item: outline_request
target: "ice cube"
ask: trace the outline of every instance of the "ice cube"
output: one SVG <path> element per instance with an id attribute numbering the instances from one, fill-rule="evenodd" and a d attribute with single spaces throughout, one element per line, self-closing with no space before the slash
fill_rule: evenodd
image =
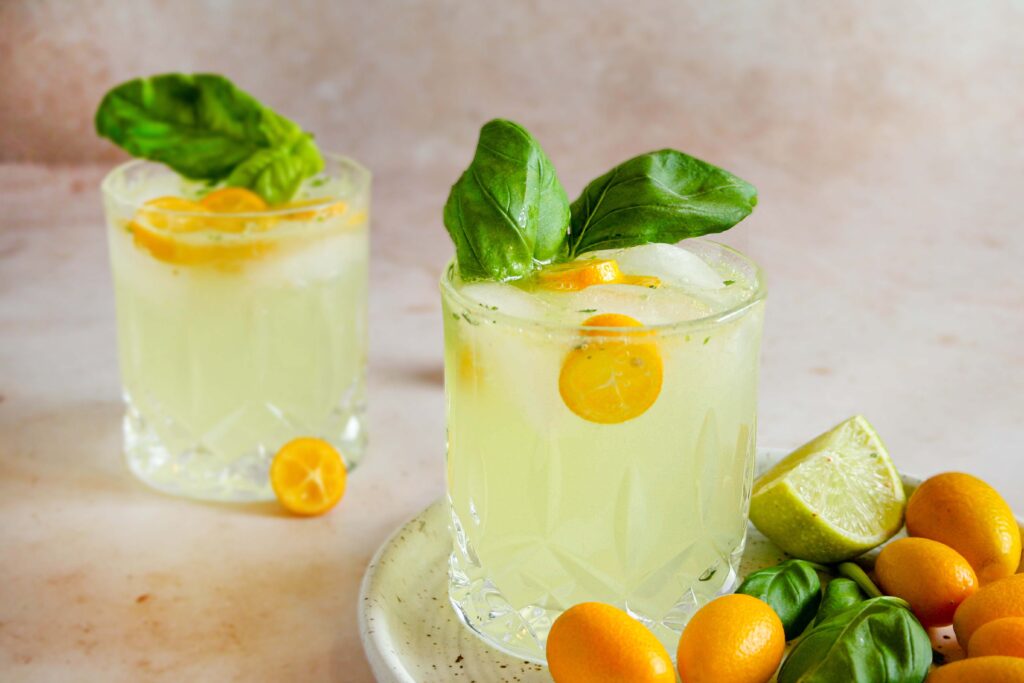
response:
<path id="1" fill-rule="evenodd" d="M 592 286 L 573 294 L 561 294 L 565 301 L 566 310 L 577 313 L 583 318 L 604 313 L 615 313 L 629 316 L 646 325 L 666 324 L 705 317 L 712 312 L 708 305 L 676 287 L 665 286 L 654 289 L 645 286 L 614 284 Z"/>
<path id="2" fill-rule="evenodd" d="M 550 306 L 541 299 L 513 285 L 497 282 L 479 282 L 463 285 L 459 290 L 462 295 L 479 305 L 482 313 L 493 311 L 519 318 L 534 320 L 543 320 L 549 317 L 552 311 Z"/>
<path id="3" fill-rule="evenodd" d="M 304 245 L 271 253 L 266 258 L 250 261 L 246 275 L 252 283 L 262 286 L 281 286 L 284 282 L 299 287 L 340 277 L 345 277 L 344 273 L 366 268 L 367 236 L 364 230 L 328 235 Z"/>
<path id="4" fill-rule="evenodd" d="M 623 273 L 631 275 L 644 275 L 658 277 L 663 283 L 689 289 L 719 289 L 724 286 L 722 276 L 703 259 L 692 251 L 675 245 L 652 243 L 619 250 L 607 250 L 593 253 L 602 257 L 615 259 Z"/>

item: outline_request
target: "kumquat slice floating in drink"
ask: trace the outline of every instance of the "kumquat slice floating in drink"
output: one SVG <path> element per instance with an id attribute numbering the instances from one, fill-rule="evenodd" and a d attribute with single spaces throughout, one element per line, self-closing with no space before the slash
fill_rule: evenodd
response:
<path id="1" fill-rule="evenodd" d="M 636 319 L 620 314 L 602 314 L 587 319 L 583 324 L 583 328 L 604 327 L 611 328 L 607 332 L 584 328 L 583 335 L 594 339 L 586 339 L 569 353 L 563 363 L 559 379 L 560 394 L 567 407 L 583 419 L 593 422 L 608 424 L 620 423 L 640 416 L 652 406 L 660 393 L 663 379 L 663 366 L 660 352 L 649 331 L 632 332 L 620 328 L 643 327 Z"/>

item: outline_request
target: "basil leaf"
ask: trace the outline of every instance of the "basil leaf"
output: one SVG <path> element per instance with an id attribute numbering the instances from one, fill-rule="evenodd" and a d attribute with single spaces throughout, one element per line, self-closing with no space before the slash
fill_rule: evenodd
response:
<path id="1" fill-rule="evenodd" d="M 187 178 L 217 182 L 227 179 L 230 184 L 250 188 L 274 204 L 290 198 L 303 179 L 321 171 L 324 162 L 311 138 L 297 124 L 267 108 L 222 76 L 210 74 L 164 74 L 130 81 L 113 88 L 102 100 L 95 117 L 96 130 L 135 156 L 164 163 Z"/>
<path id="2" fill-rule="evenodd" d="M 862 602 L 826 619 L 806 633 L 794 646 L 784 661 L 778 675 L 778 683 L 834 683 L 838 681 L 853 683 L 921 683 L 927 675 L 932 661 L 931 643 L 925 630 L 908 609 L 904 601 L 890 597 L 879 597 Z"/>
<path id="3" fill-rule="evenodd" d="M 524 277 L 539 263 L 549 262 L 563 252 L 569 218 L 568 199 L 551 163 L 533 137 L 520 125 L 504 120 L 492 120 L 482 127 L 476 151 L 471 164 L 452 188 L 444 209 L 444 223 L 455 245 L 460 275 L 466 280 L 482 279 L 505 280 Z"/>
<path id="4" fill-rule="evenodd" d="M 843 577 L 832 579 L 827 585 L 814 623 L 818 624 L 846 609 L 864 601 L 867 597 L 854 580 Z"/>
<path id="5" fill-rule="evenodd" d="M 683 239 L 727 230 L 750 214 L 757 202 L 756 189 L 750 184 L 722 169 L 678 151 L 667 149 L 638 156 L 623 163 L 590 183 L 572 205 L 568 255 L 570 259 L 583 253 L 600 249 L 628 247 L 651 242 L 675 243 Z"/>
<path id="6" fill-rule="evenodd" d="M 763 600 L 776 612 L 783 624 L 787 641 L 799 636 L 815 616 L 821 599 L 821 585 L 817 572 L 810 563 L 795 559 L 749 574 L 736 591 Z"/>
<path id="7" fill-rule="evenodd" d="M 226 181 L 229 186 L 247 187 L 263 197 L 271 205 L 283 203 L 289 200 L 295 193 L 305 178 L 315 175 L 323 168 L 323 161 L 310 135 L 304 133 L 293 144 L 259 150 L 232 170 Z"/>

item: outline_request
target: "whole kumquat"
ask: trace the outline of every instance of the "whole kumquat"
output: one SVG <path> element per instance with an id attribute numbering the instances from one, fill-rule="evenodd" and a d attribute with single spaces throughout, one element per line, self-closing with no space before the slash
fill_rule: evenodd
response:
<path id="1" fill-rule="evenodd" d="M 977 629 L 971 637 L 968 655 L 972 657 L 998 655 L 1011 656 L 1024 658 L 1024 617 L 1007 617 L 988 622 Z"/>
<path id="2" fill-rule="evenodd" d="M 904 599 L 908 602 L 914 614 L 925 627 L 947 626 L 953 622 L 954 613 L 961 603 L 978 589 L 978 582 L 974 571 L 969 563 L 959 553 L 944 544 L 924 538 L 902 538 L 884 547 L 876 561 L 875 572 L 880 586 L 884 593 Z"/>
<path id="3" fill-rule="evenodd" d="M 961 604 L 954 616 L 953 626 L 960 646 L 969 652 L 974 633 L 987 623 L 1006 617 L 1024 617 L 1024 573 L 986 584 Z"/>
<path id="4" fill-rule="evenodd" d="M 1012 575 L 1016 572 L 1021 561 L 1022 548 L 1020 530 L 1010 507 L 996 490 L 983 481 L 969 474 L 952 472 L 933 476 L 920 485 L 907 503 L 906 524 L 909 535 L 927 538 L 946 544 L 961 554 L 972 566 L 982 584 Z"/>
<path id="5" fill-rule="evenodd" d="M 682 683 L 765 683 L 776 673 L 786 646 L 783 624 L 771 607 L 759 599 L 743 594 L 733 594 L 717 598 L 700 609 L 688 623 L 680 638 L 677 654 L 677 664 Z"/>
<path id="6" fill-rule="evenodd" d="M 670 657 L 658 639 L 640 623 L 618 608 L 602 603 L 591 602 L 574 605 L 557 618 L 548 635 L 546 653 L 550 674 L 556 683 L 674 683 L 675 677 Z"/>
<path id="7" fill-rule="evenodd" d="M 926 683 L 1024 683 L 1024 659 L 1014 657 L 996 656 L 987 656 L 967 659 L 941 666 L 933 670 L 926 679 Z"/>

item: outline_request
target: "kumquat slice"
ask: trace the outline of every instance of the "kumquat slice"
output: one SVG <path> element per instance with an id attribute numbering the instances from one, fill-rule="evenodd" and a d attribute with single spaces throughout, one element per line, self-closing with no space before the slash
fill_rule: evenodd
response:
<path id="1" fill-rule="evenodd" d="M 579 417 L 592 422 L 604 424 L 620 423 L 640 416 L 654 404 L 660 394 L 663 376 L 663 363 L 658 345 L 650 339 L 652 332 L 642 330 L 634 332 L 621 328 L 642 327 L 641 323 L 631 317 L 619 314 L 600 314 L 584 321 L 583 326 L 588 328 L 599 327 L 620 328 L 603 331 L 584 329 L 584 341 L 565 357 L 559 379 L 559 392 L 566 406 Z M 586 337 L 600 337 L 591 341 Z"/>
<path id="2" fill-rule="evenodd" d="M 608 259 L 593 259 L 584 261 L 566 263 L 546 267 L 538 273 L 538 282 L 543 288 L 565 291 L 577 291 L 593 285 L 602 284 L 612 284 L 621 282 L 623 278 L 616 261 Z"/>
<path id="3" fill-rule="evenodd" d="M 284 445 L 277 453 L 271 465 L 270 474 L 271 483 L 276 496 L 286 509 L 297 515 L 310 516 L 323 514 L 336 505 L 343 496 L 346 486 L 346 468 L 338 451 L 326 441 L 316 438 L 298 438 Z"/>

